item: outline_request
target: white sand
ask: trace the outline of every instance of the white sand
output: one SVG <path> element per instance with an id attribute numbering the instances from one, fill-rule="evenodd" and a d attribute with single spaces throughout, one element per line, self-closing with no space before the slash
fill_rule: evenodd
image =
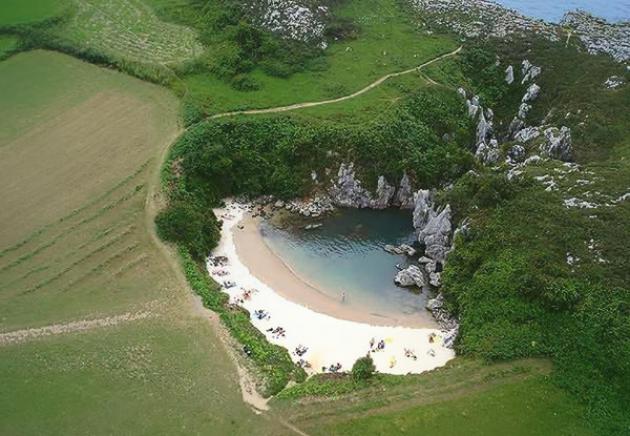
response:
<path id="1" fill-rule="evenodd" d="M 271 342 L 287 348 L 296 363 L 301 359 L 292 352 L 301 344 L 309 349 L 301 358 L 312 364 L 309 373 L 320 373 L 322 369 L 338 362 L 342 365 L 341 371 L 349 371 L 358 358 L 366 355 L 370 349 L 369 341 L 374 338 L 377 343 L 383 339 L 386 345 L 384 350 L 371 353 L 377 370 L 382 373 L 399 374 L 418 373 L 442 366 L 455 356 L 454 351 L 443 346 L 443 334 L 438 329 L 379 326 L 335 318 L 326 314 L 317 312 L 288 300 L 252 274 L 237 255 L 233 233 L 246 212 L 242 206 L 234 203 L 228 203 L 226 208 L 214 210 L 218 217 L 224 221 L 219 246 L 213 252 L 213 256 L 227 256 L 228 265 L 219 269 L 208 263 L 208 271 L 217 282 L 222 283 L 228 280 L 234 282 L 236 286 L 224 290 L 230 297 L 231 302 L 241 305 L 251 313 L 252 322 Z M 286 332 L 285 337 L 274 337 L 267 329 L 282 326 Z M 258 320 L 254 315 L 254 310 L 264 310 L 270 314 L 270 319 Z M 255 289 L 250 298 L 242 300 L 245 289 Z M 417 357 L 415 360 L 405 356 L 405 349 L 412 350 Z M 227 275 L 216 275 L 217 270 L 228 271 Z M 283 290 L 282 295 L 291 295 L 290 290 Z M 429 340 L 431 334 L 436 335 L 432 344 Z"/>

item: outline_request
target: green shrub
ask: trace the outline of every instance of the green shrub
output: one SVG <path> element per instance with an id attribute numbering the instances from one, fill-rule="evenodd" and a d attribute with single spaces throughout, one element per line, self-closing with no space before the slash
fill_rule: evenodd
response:
<path id="1" fill-rule="evenodd" d="M 235 89 L 241 91 L 252 91 L 260 89 L 261 84 L 252 77 L 245 74 L 236 74 L 231 80 L 231 86 Z"/>
<path id="2" fill-rule="evenodd" d="M 164 240 L 180 244 L 188 250 L 195 259 L 203 260 L 216 245 L 220 237 L 220 233 L 217 220 L 211 209 L 206 209 L 199 207 L 195 207 L 194 203 L 183 201 L 175 201 L 157 215 L 156 220 L 157 230 L 160 237 Z"/>
<path id="3" fill-rule="evenodd" d="M 352 375 L 353 379 L 357 382 L 366 380 L 372 377 L 376 369 L 373 360 L 369 354 L 367 356 L 359 358 L 354 364 L 352 368 Z"/>

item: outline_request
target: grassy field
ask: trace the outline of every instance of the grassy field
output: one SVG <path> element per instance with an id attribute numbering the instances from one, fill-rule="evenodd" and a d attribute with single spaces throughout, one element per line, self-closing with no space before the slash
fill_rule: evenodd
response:
<path id="1" fill-rule="evenodd" d="M 63 0 L 3 0 L 0 5 L 0 28 L 7 26 L 13 26 L 29 24 L 33 24 L 57 16 L 64 11 L 64 7 L 68 4 Z"/>
<path id="2" fill-rule="evenodd" d="M 250 433 L 253 429 L 276 434 L 275 424 L 256 417 L 242 402 L 235 368 L 207 317 L 191 300 L 191 293 L 151 237 L 152 218 L 146 207 L 154 202 L 148 195 L 157 180 L 161 153 L 178 132 L 178 102 L 167 90 L 55 53 L 38 51 L 18 55 L 0 63 L 0 82 L 5 87 L 0 105 L 6 126 L 16 123 L 13 128 L 3 130 L 0 165 L 2 203 L 0 249 L 0 394 L 0 434 L 133 434 Z"/>
<path id="3" fill-rule="evenodd" d="M 335 14 L 349 19 L 360 25 L 360 36 L 354 40 L 331 44 L 326 50 L 326 67 L 319 71 L 308 71 L 294 74 L 287 79 L 270 76 L 258 68 L 250 74 L 260 85 L 260 89 L 253 91 L 237 91 L 226 82 L 209 73 L 197 74 L 184 77 L 185 87 L 188 97 L 205 108 L 209 114 L 242 109 L 273 107 L 307 101 L 323 100 L 353 93 L 386 74 L 411 68 L 437 56 L 457 48 L 456 42 L 447 37 L 426 35 L 416 28 L 399 8 L 394 0 L 351 0 L 338 6 Z"/>

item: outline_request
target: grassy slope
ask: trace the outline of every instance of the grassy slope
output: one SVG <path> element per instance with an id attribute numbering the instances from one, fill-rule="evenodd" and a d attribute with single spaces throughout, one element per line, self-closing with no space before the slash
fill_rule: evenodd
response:
<path id="1" fill-rule="evenodd" d="M 245 92 L 234 90 L 230 85 L 208 73 L 192 75 L 184 79 L 189 95 L 194 101 L 203 105 L 210 114 L 238 109 L 280 106 L 298 102 L 322 100 L 349 94 L 360 89 L 383 75 L 412 67 L 457 47 L 456 43 L 449 38 L 426 35 L 417 30 L 399 10 L 394 0 L 350 0 L 341 4 L 333 13 L 348 18 L 360 25 L 361 32 L 356 40 L 333 43 L 326 51 L 327 68 L 321 71 L 309 71 L 292 75 L 289 79 L 272 77 L 257 69 L 251 74 L 262 85 L 260 90 Z"/>
<path id="2" fill-rule="evenodd" d="M 340 424 L 325 425 L 314 430 L 312 434 L 374 435 L 401 434 L 447 436 L 458 436 L 463 434 L 474 436 L 509 434 L 515 436 L 544 435 L 591 435 L 582 416 L 582 408 L 562 391 L 547 382 L 542 377 L 522 382 L 503 385 L 482 393 L 472 393 L 453 400 L 411 408 L 405 410 L 371 416 L 361 419 L 352 419 Z"/>
<path id="3" fill-rule="evenodd" d="M 158 156 L 177 130 L 177 102 L 168 92 L 114 72 L 98 68 L 63 55 L 39 51 L 19 55 L 0 64 L 0 83 L 12 83 L 15 88 L 23 88 L 22 79 L 29 82 L 29 92 L 1 102 L 16 108 L 18 115 L 32 121 L 10 132 L 12 140 L 21 140 L 25 147 L 31 146 L 29 132 L 38 124 L 42 113 L 70 113 L 100 93 L 116 93 L 126 96 L 130 105 L 139 104 L 146 117 L 129 136 L 125 151 L 117 151 L 101 156 L 98 162 L 87 159 L 93 149 L 110 147 L 108 140 L 90 141 L 91 134 L 77 139 L 66 129 L 67 141 L 45 144 L 49 147 L 72 147 L 75 141 L 85 144 L 82 150 L 60 160 L 38 160 L 35 155 L 7 167 L 3 159 L 0 174 L 29 172 L 38 164 L 43 174 L 56 173 L 61 182 L 38 187 L 58 205 L 54 212 L 36 213 L 2 220 L 2 228 L 15 229 L 15 235 L 3 234 L 0 262 L 1 331 L 79 320 L 144 310 L 153 314 L 151 318 L 91 331 L 44 338 L 17 345 L 0 345 L 0 406 L 5 412 L 0 419 L 0 434 L 73 434 L 168 433 L 251 432 L 254 426 L 264 432 L 271 424 L 254 419 L 253 413 L 242 403 L 233 365 L 206 319 L 191 309 L 189 290 L 177 279 L 149 236 L 145 208 L 148 182 L 155 174 Z M 99 105 L 90 109 L 95 116 L 93 136 L 101 130 L 115 134 L 116 128 Z M 76 163 L 97 170 L 70 185 L 62 182 L 73 178 Z M 27 196 L 38 182 L 36 176 L 10 188 Z M 51 136 L 64 131 L 64 124 L 49 132 Z M 53 81 L 38 80 L 46 70 Z M 143 104 L 152 101 L 151 111 Z"/>
<path id="4" fill-rule="evenodd" d="M 51 18 L 56 16 L 63 11 L 64 6 L 64 1 L 60 0 L 3 0 L 0 6 L 0 27 L 31 24 Z"/>
<path id="5" fill-rule="evenodd" d="M 534 360 L 523 360 L 491 365 L 479 361 L 460 357 L 448 363 L 446 367 L 422 375 L 401 377 L 379 375 L 373 380 L 357 384 L 349 378 L 322 376 L 287 390 L 275 401 L 274 406 L 286 413 L 289 420 L 310 434 L 425 434 L 446 435 L 479 434 L 553 435 L 566 434 L 585 435 L 590 434 L 582 417 L 582 409 L 562 391 L 548 382 L 549 362 Z"/>

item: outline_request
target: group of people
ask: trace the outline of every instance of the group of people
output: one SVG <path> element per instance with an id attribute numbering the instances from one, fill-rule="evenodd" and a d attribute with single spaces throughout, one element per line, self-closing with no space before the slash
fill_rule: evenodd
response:
<path id="1" fill-rule="evenodd" d="M 299 356 L 297 357 L 301 357 L 308 351 L 308 347 L 306 347 L 300 344 L 300 345 L 297 346 L 294 351 L 293 354 Z"/>
<path id="2" fill-rule="evenodd" d="M 375 339 L 376 338 L 371 338 L 370 343 L 370 351 L 373 352 L 381 351 L 385 349 L 385 341 L 381 339 L 377 344 L 376 344 Z M 376 347 L 375 348 L 375 343 L 376 345 Z"/>
<path id="3" fill-rule="evenodd" d="M 273 327 L 266 330 L 267 332 L 271 332 L 272 336 L 276 339 L 283 338 L 286 336 L 286 331 L 283 327 L 279 326 L 274 328 Z"/>
<path id="4" fill-rule="evenodd" d="M 405 348 L 404 350 L 405 356 L 405 357 L 413 359 L 414 361 L 417 360 L 417 356 L 413 350 Z"/>
<path id="5" fill-rule="evenodd" d="M 340 371 L 342 367 L 341 363 L 337 362 L 336 364 L 331 364 L 327 369 L 324 365 L 322 368 L 322 372 L 326 372 L 328 369 L 328 372 L 332 373 L 336 373 Z"/>
<path id="6" fill-rule="evenodd" d="M 268 320 L 271 318 L 269 313 L 266 311 L 261 309 L 259 310 L 255 310 L 254 312 L 254 316 L 259 320 Z"/>

